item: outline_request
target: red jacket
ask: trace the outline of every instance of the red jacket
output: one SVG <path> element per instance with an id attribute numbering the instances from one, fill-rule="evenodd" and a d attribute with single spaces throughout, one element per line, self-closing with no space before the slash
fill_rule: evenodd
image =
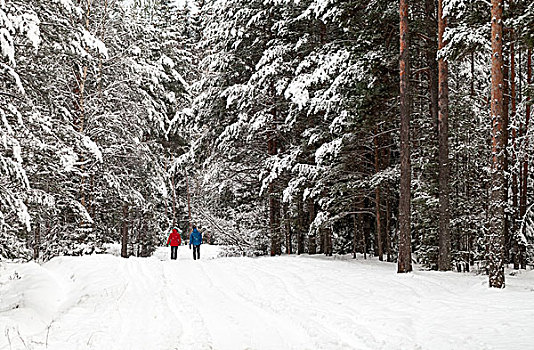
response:
<path id="1" fill-rule="evenodd" d="M 171 246 L 179 246 L 181 243 L 181 239 L 180 235 L 176 229 L 173 229 L 171 234 L 169 236 L 167 242 L 167 246 L 170 243 Z"/>

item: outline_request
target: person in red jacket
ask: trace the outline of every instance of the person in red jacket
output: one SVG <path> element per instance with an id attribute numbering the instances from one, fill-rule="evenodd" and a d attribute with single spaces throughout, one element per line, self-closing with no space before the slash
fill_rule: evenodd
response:
<path id="1" fill-rule="evenodd" d="M 171 248 L 171 259 L 176 260 L 177 258 L 177 253 L 178 247 L 181 243 L 181 237 L 176 228 L 173 228 L 171 233 L 169 236 L 167 242 L 168 246 L 170 242 Z"/>

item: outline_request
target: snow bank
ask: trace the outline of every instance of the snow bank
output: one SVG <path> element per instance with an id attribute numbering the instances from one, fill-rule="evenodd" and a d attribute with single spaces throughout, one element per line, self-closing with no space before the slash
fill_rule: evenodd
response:
<path id="1" fill-rule="evenodd" d="M 267 258 L 217 258 L 217 247 L 202 245 L 202 261 L 192 261 L 190 249 L 180 246 L 178 261 L 168 260 L 170 248 L 160 248 L 153 257 L 124 259 L 111 255 L 56 258 L 45 264 L 1 264 L 0 269 L 0 331 L 0 349 L 229 349 L 311 349 L 528 349 L 534 342 L 534 271 L 523 271 L 515 276 L 507 275 L 507 287 L 503 290 L 488 289 L 486 276 L 418 271 L 405 275 L 395 274 L 396 265 L 372 260 L 353 260 L 346 257 L 298 256 Z"/>

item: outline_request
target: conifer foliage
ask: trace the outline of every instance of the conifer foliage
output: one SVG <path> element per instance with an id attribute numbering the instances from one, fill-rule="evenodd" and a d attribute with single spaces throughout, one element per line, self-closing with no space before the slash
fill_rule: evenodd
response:
<path id="1" fill-rule="evenodd" d="M 171 224 L 187 230 L 194 221 L 214 243 L 226 244 L 229 254 L 349 254 L 398 262 L 399 272 L 409 272 L 414 261 L 430 269 L 465 271 L 487 269 L 491 286 L 504 287 L 503 267 L 525 268 L 532 263 L 534 231 L 531 106 L 533 99 L 532 59 L 534 6 L 525 0 L 481 2 L 454 0 L 367 1 L 353 0 L 216 0 L 54 1 L 0 0 L 0 253 L 3 257 L 46 259 L 59 254 L 83 254 L 101 251 L 104 243 L 123 242 L 123 255 L 149 255 Z"/>

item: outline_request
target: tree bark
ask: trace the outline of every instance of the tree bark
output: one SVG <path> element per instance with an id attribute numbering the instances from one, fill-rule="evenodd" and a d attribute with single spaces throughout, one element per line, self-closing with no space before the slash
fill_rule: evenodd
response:
<path id="1" fill-rule="evenodd" d="M 357 253 L 358 239 L 358 229 L 357 218 L 357 214 L 353 214 L 353 227 L 354 231 L 353 236 L 353 249 L 352 254 L 353 252 L 353 258 L 356 258 Z"/>
<path id="2" fill-rule="evenodd" d="M 438 83 L 438 68 L 437 53 L 438 47 L 435 39 L 437 36 L 437 27 L 435 5 L 435 0 L 425 0 L 427 36 L 428 35 L 426 52 L 429 69 L 428 74 L 429 81 L 430 105 L 430 111 L 435 134 L 438 135 Z"/>
<path id="3" fill-rule="evenodd" d="M 451 248 L 450 227 L 449 204 L 449 185 L 450 169 L 448 143 L 448 94 L 448 62 L 442 57 L 440 57 L 438 63 L 439 95 L 438 129 L 439 133 L 439 248 L 438 269 L 441 271 L 447 271 L 451 269 Z M 443 37 L 447 24 L 447 19 L 443 14 L 443 0 L 438 0 L 438 49 L 442 50 L 446 44 Z"/>
<path id="4" fill-rule="evenodd" d="M 292 252 L 292 236 L 291 225 L 289 217 L 289 207 L 287 202 L 285 202 L 283 206 L 284 217 L 284 221 L 286 240 L 286 252 L 289 256 Z"/>
<path id="5" fill-rule="evenodd" d="M 387 262 L 393 262 L 392 245 L 390 232 L 391 220 L 391 211 L 390 204 L 389 191 L 390 190 L 386 189 L 386 223 L 385 228 L 386 248 Z"/>
<path id="6" fill-rule="evenodd" d="M 517 164 L 516 143 L 517 134 L 516 127 L 512 127 L 512 211 L 511 215 L 512 235 L 510 242 L 511 249 L 513 253 L 511 259 L 514 263 L 514 269 L 516 265 L 517 253 L 515 249 L 517 244 L 517 239 L 516 237 L 518 228 L 517 226 L 519 209 L 518 202 L 518 175 L 516 169 Z M 515 66 L 515 34 L 513 28 L 511 30 L 510 53 L 510 67 L 511 109 L 510 118 L 512 126 L 516 121 L 516 99 Z M 513 1 L 511 0 L 510 5 L 512 10 Z"/>
<path id="7" fill-rule="evenodd" d="M 530 97 L 527 93 L 526 100 L 526 105 L 525 122 L 523 128 L 524 143 L 523 148 L 522 170 L 520 208 L 520 217 L 523 218 L 526 213 L 527 199 L 528 170 L 528 156 L 526 153 L 528 146 L 528 131 L 530 115 L 531 108 L 529 103 L 530 101 Z M 531 83 L 532 70 L 532 64 L 531 59 L 532 53 L 531 49 L 527 49 L 527 86 Z"/>
<path id="8" fill-rule="evenodd" d="M 326 228 L 324 233 L 325 241 L 325 255 L 328 256 L 332 256 L 333 252 L 332 239 L 332 232 L 331 228 Z"/>
<path id="9" fill-rule="evenodd" d="M 504 218 L 503 187 L 504 183 L 503 162 L 503 132 L 503 87 L 504 83 L 503 78 L 503 26 L 502 22 L 503 4 L 503 0 L 492 0 L 491 21 L 492 35 L 491 39 L 492 43 L 491 92 L 492 143 L 492 164 L 491 168 L 492 172 L 490 195 L 491 199 L 489 211 L 490 217 L 490 224 L 486 236 L 487 247 L 486 262 L 489 275 L 489 287 L 504 288 L 505 282 L 503 260 L 504 238 Z"/>
<path id="10" fill-rule="evenodd" d="M 313 232 L 308 232 L 308 251 L 310 255 L 316 254 L 316 236 L 315 231 Z M 310 231 L 315 218 L 315 204 L 313 199 L 309 197 L 308 207 L 309 211 Z"/>
<path id="11" fill-rule="evenodd" d="M 128 244 L 129 240 L 128 233 L 128 204 L 124 204 L 123 207 L 123 217 L 122 234 L 121 255 L 121 257 L 126 258 L 128 258 Z"/>
<path id="12" fill-rule="evenodd" d="M 269 185 L 268 189 L 269 203 L 270 226 L 271 240 L 271 256 L 277 255 L 281 254 L 280 220 L 280 200 L 278 190 L 274 179 Z M 273 100 L 271 130 L 267 130 L 267 145 L 269 158 L 275 156 L 278 152 L 278 145 L 276 133 L 277 108 L 276 103 L 276 92 L 273 84 L 271 84 L 271 92 Z"/>
<path id="13" fill-rule="evenodd" d="M 318 250 L 318 254 L 323 254 L 325 253 L 325 249 L 326 241 L 324 229 L 322 228 L 323 227 L 319 228 L 319 239 Z"/>
<path id="14" fill-rule="evenodd" d="M 528 174 L 529 170 L 528 163 L 529 157 L 528 152 L 529 142 L 529 137 L 528 132 L 530 115 L 531 111 L 530 100 L 530 94 L 528 94 L 526 98 L 526 110 L 524 132 L 525 140 L 523 156 L 522 187 L 522 192 L 520 208 L 521 213 L 520 214 L 523 221 L 526 214 L 528 187 Z M 532 49 L 528 47 L 527 52 L 527 86 L 532 83 Z M 520 246 L 520 259 L 521 269 L 526 269 L 526 247 L 523 243 Z"/>
<path id="15" fill-rule="evenodd" d="M 399 224 L 400 228 L 399 237 L 399 246 L 398 269 L 398 273 L 404 273 L 412 271 L 411 258 L 411 173 L 410 150 L 410 102 L 409 79 L 410 74 L 409 55 L 409 39 L 408 16 L 409 9 L 408 0 L 400 0 L 399 10 L 400 20 L 400 58 L 399 62 L 400 74 L 400 146 L 401 168 L 400 187 L 399 210 Z"/>
<path id="16" fill-rule="evenodd" d="M 522 166 L 523 173 L 522 180 L 522 187 L 520 203 L 520 216 L 523 217 L 526 213 L 527 200 L 528 166 L 528 157 L 527 153 L 528 143 L 528 131 L 531 108 L 530 103 L 530 95 L 527 94 L 526 99 L 526 105 L 525 122 L 523 127 L 524 145 L 523 147 L 524 151 Z M 528 48 L 527 53 L 527 86 L 531 83 L 532 77 L 532 50 Z"/>
<path id="17" fill-rule="evenodd" d="M 187 169 L 185 172 L 186 182 L 187 199 L 188 213 L 188 232 L 191 233 L 192 231 L 192 224 L 191 209 L 190 190 L 188 175 Z"/>
<path id="18" fill-rule="evenodd" d="M 175 227 L 176 227 L 176 190 L 175 179 L 175 175 L 174 172 L 171 176 L 172 196 L 172 226 Z"/>
<path id="19" fill-rule="evenodd" d="M 375 201 L 376 223 L 376 229 L 377 251 L 379 260 L 383 262 L 383 250 L 382 233 L 381 210 L 380 206 L 381 206 L 380 186 L 378 184 L 375 189 Z M 378 174 L 380 170 L 380 161 L 378 135 L 378 126 L 375 130 L 374 143 L 375 168 L 375 172 Z"/>
<path id="20" fill-rule="evenodd" d="M 33 260 L 37 260 L 39 257 L 40 253 L 41 237 L 40 222 L 36 222 L 35 227 L 34 235 L 33 250 Z"/>
<path id="21" fill-rule="evenodd" d="M 508 178 L 509 168 L 508 150 L 509 132 L 509 106 L 510 102 L 509 87 L 509 63 L 507 57 L 506 47 L 504 43 L 505 39 L 503 36 L 503 115 L 502 119 L 503 125 L 503 160 L 503 198 L 504 212 L 503 233 L 504 237 L 503 256 L 505 265 L 509 260 L 509 245 L 510 237 L 509 198 L 508 194 L 509 184 Z"/>
<path id="22" fill-rule="evenodd" d="M 304 253 L 305 252 L 304 247 L 304 213 L 302 200 L 302 196 L 303 195 L 299 194 L 299 198 L 297 201 L 298 218 L 297 229 L 297 254 L 299 255 Z"/>

